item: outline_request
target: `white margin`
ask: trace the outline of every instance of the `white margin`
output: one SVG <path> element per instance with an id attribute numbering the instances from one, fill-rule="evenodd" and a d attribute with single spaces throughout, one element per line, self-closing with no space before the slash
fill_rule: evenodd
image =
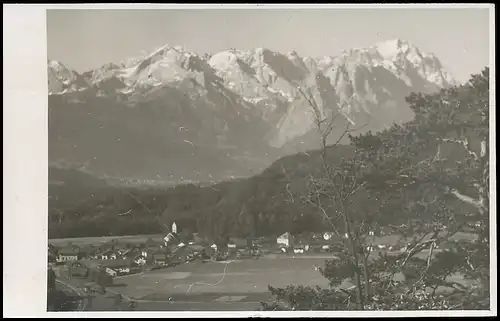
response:
<path id="1" fill-rule="evenodd" d="M 233 317 L 283 317 L 288 316 L 299 317 L 364 316 L 386 317 L 455 316 L 492 316 L 497 314 L 496 227 L 496 168 L 495 141 L 496 137 L 495 118 L 495 18 L 494 4 L 319 4 L 315 5 L 295 4 L 165 4 L 121 4 L 3 5 L 4 79 L 4 184 L 3 295 L 4 316 L 71 317 Z M 490 8 L 490 171 L 491 175 L 490 196 L 491 210 L 490 215 L 491 257 L 491 311 L 393 311 L 346 312 L 340 311 L 312 312 L 260 312 L 256 311 L 240 312 L 136 312 L 46 313 L 47 216 L 47 174 L 48 170 L 47 135 L 47 105 L 46 32 L 45 9 L 348 9 L 374 8 L 392 9 L 447 8 Z"/>

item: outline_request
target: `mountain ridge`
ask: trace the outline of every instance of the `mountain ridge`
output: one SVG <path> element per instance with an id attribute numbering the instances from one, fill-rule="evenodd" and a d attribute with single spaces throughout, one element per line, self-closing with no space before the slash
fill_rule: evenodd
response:
<path id="1" fill-rule="evenodd" d="M 310 106 L 297 88 L 313 95 L 324 115 L 340 112 L 343 116 L 333 134 L 339 133 L 349 123 L 354 127 L 364 127 L 363 131 L 380 131 L 396 123 L 405 123 L 414 116 L 404 99 L 411 92 L 433 92 L 456 83 L 435 55 L 423 52 L 409 41 L 398 39 L 382 42 L 366 48 L 352 49 L 336 56 L 301 57 L 296 51 L 281 53 L 265 48 L 246 50 L 229 49 L 210 55 L 201 55 L 179 46 L 164 45 L 142 57 L 130 58 L 127 62 L 111 63 L 80 74 L 55 61 L 48 61 L 49 77 L 49 159 L 56 162 L 63 160 L 73 164 L 88 164 L 91 171 L 136 179 L 169 175 L 179 172 L 178 176 L 190 180 L 202 180 L 194 172 L 205 171 L 203 180 L 209 180 L 218 175 L 218 180 L 234 176 L 243 177 L 262 170 L 279 157 L 315 148 L 318 142 Z M 135 165 L 125 165 L 125 158 Z M 72 127 L 71 121 L 79 123 Z"/>

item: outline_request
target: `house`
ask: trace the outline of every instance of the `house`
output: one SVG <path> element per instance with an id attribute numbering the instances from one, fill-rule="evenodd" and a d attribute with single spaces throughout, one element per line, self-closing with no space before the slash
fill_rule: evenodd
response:
<path id="1" fill-rule="evenodd" d="M 167 261 L 167 255 L 162 253 L 158 253 L 153 256 L 154 258 L 154 264 L 157 265 L 166 265 Z"/>
<path id="2" fill-rule="evenodd" d="M 322 236 L 324 240 L 329 240 L 333 237 L 333 233 L 329 232 L 324 232 Z"/>
<path id="3" fill-rule="evenodd" d="M 330 245 L 329 244 L 325 244 L 321 246 L 321 249 L 324 251 L 330 251 L 331 249 Z"/>
<path id="4" fill-rule="evenodd" d="M 168 261 L 170 263 L 177 264 L 192 261 L 198 259 L 208 259 L 207 255 L 206 250 L 203 246 L 199 245 L 187 245 L 182 247 L 179 247 L 169 256 Z"/>
<path id="5" fill-rule="evenodd" d="M 168 233 L 167 236 L 164 237 L 164 242 L 165 247 L 177 246 L 181 241 L 179 237 L 180 236 L 175 233 Z"/>
<path id="6" fill-rule="evenodd" d="M 102 252 L 95 255 L 94 256 L 95 259 L 100 260 L 108 260 L 112 259 L 112 255 L 115 254 L 114 257 L 114 259 L 116 259 L 116 255 L 112 249 L 106 247 Z"/>
<path id="7" fill-rule="evenodd" d="M 82 260 L 82 262 L 86 264 L 87 267 L 94 269 L 99 269 L 103 268 L 108 275 L 115 276 L 119 275 L 128 274 L 131 272 L 131 268 L 134 264 L 133 260 L 127 259 L 118 259 L 116 260 Z"/>
<path id="8" fill-rule="evenodd" d="M 114 270 L 110 268 L 106 267 L 105 270 L 107 274 L 113 277 L 116 277 L 118 275 L 117 271 Z"/>
<path id="9" fill-rule="evenodd" d="M 142 266 L 146 264 L 147 262 L 146 257 L 143 256 L 143 255 L 139 255 L 137 256 L 133 259 L 134 263 L 140 266 Z"/>
<path id="10" fill-rule="evenodd" d="M 123 250 L 119 250 L 117 253 L 118 257 L 122 259 L 128 258 L 129 254 L 130 253 L 134 250 L 131 248 L 130 248 Z"/>
<path id="11" fill-rule="evenodd" d="M 116 271 L 120 274 L 129 274 L 131 271 L 131 267 L 129 266 L 122 266 L 124 267 L 120 267 L 116 268 Z"/>
<path id="12" fill-rule="evenodd" d="M 79 258 L 80 251 L 78 247 L 76 246 L 69 245 L 59 250 L 58 253 L 57 262 L 77 261 Z"/>
<path id="13" fill-rule="evenodd" d="M 303 254 L 306 250 L 304 245 L 296 245 L 298 246 L 294 246 L 293 251 L 296 254 Z"/>
<path id="14" fill-rule="evenodd" d="M 281 246 L 288 247 L 292 246 L 294 242 L 293 236 L 288 232 L 286 232 L 277 238 L 277 244 Z"/>
<path id="15" fill-rule="evenodd" d="M 96 255 L 92 256 L 97 259 L 101 259 L 105 260 L 111 258 L 109 258 L 111 254 L 116 252 L 115 248 L 117 244 L 117 240 L 113 240 L 102 244 L 98 246 L 98 248 L 94 251 Z"/>

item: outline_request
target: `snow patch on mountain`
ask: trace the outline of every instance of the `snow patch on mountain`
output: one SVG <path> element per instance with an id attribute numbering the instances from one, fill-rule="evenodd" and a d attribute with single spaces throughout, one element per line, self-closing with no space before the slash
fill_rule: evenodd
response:
<path id="1" fill-rule="evenodd" d="M 60 62 L 53 60 L 48 60 L 48 90 L 49 94 L 62 94 L 73 91 L 80 91 L 88 88 L 88 84 L 83 78 L 83 77 L 76 72 L 68 68 Z"/>
<path id="2" fill-rule="evenodd" d="M 104 97 L 120 96 L 119 98 L 133 103 L 138 99 L 162 99 L 169 100 L 174 88 L 191 100 L 202 100 L 207 108 L 197 112 L 221 114 L 229 113 L 231 121 L 247 122 L 255 117 L 266 123 L 271 132 L 266 134 L 267 143 L 274 147 L 280 147 L 290 141 L 305 135 L 313 129 L 314 125 L 310 106 L 299 90 L 313 95 L 322 114 L 341 112 L 345 120 L 354 125 L 362 124 L 366 121 L 376 121 L 375 129 L 380 129 L 387 124 L 410 120 L 411 112 L 404 103 L 404 97 L 412 91 L 430 91 L 455 84 L 451 75 L 446 72 L 435 55 L 423 52 L 419 48 L 407 41 L 395 39 L 378 43 L 370 47 L 351 49 L 334 56 L 312 57 L 302 57 L 295 51 L 281 53 L 265 48 L 246 50 L 229 49 L 210 55 L 201 56 L 181 46 L 165 45 L 146 54 L 117 64 L 110 63 L 80 75 L 57 62 L 49 61 L 49 94 L 60 94 L 83 90 L 91 87 L 97 89 L 89 91 L 89 95 Z M 172 101 L 178 102 L 181 98 L 175 96 Z"/>

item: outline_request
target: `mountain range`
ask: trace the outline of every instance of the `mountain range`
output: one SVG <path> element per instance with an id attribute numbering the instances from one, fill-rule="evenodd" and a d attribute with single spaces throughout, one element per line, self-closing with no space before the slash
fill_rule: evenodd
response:
<path id="1" fill-rule="evenodd" d="M 333 138 L 349 124 L 361 132 L 382 130 L 395 123 L 405 123 L 414 117 L 404 98 L 411 92 L 431 92 L 457 84 L 435 55 L 424 52 L 408 41 L 396 39 L 379 43 L 367 48 L 350 49 L 339 54 L 319 57 L 302 57 L 296 52 L 282 53 L 263 48 L 244 51 L 231 49 L 210 55 L 194 53 L 180 46 L 164 46 L 144 56 L 109 64 L 80 74 L 57 61 L 48 60 L 49 124 L 49 164 L 56 167 L 75 168 L 125 184 L 175 184 L 188 181 L 211 182 L 249 176 L 259 173 L 280 157 L 317 148 L 319 142 L 315 130 L 312 109 L 301 92 L 305 92 L 313 96 L 322 115 L 337 113 L 343 116 L 332 134 Z"/>

